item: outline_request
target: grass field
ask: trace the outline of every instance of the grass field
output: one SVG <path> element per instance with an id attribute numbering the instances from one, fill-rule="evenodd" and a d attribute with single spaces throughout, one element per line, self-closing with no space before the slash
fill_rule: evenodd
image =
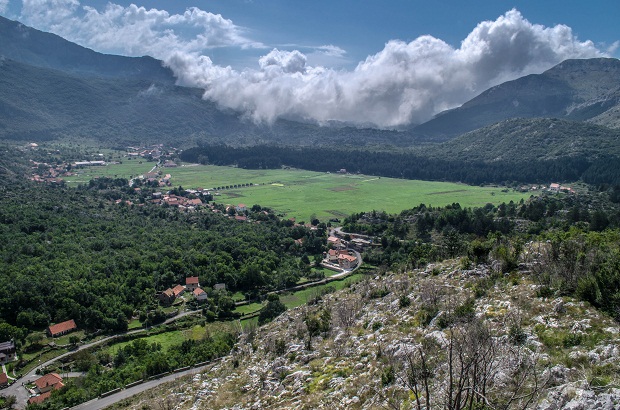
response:
<path id="1" fill-rule="evenodd" d="M 298 170 L 249 170 L 227 167 L 194 165 L 180 167 L 171 171 L 173 186 L 212 188 L 249 183 L 256 184 L 251 187 L 220 190 L 221 195 L 215 197 L 215 201 L 232 204 L 243 203 L 249 206 L 256 204 L 269 207 L 289 217 L 294 217 L 298 220 L 308 221 L 313 214 L 320 219 L 342 218 L 355 212 L 375 210 L 396 213 L 423 203 L 428 205 L 441 206 L 457 202 L 464 206 L 482 206 L 488 203 L 498 204 L 529 197 L 529 193 L 521 193 L 510 190 L 504 193 L 500 187 L 481 187 L 455 183 L 435 182 L 376 177 L 363 175 L 345 175 Z"/>
<path id="2" fill-rule="evenodd" d="M 151 170 L 156 163 L 137 159 L 129 160 L 125 158 L 122 164 L 109 164 L 105 166 L 96 166 L 80 168 L 76 168 L 74 171 L 76 175 L 63 178 L 68 186 L 75 187 L 80 184 L 87 184 L 91 179 L 102 176 L 116 178 L 129 178 L 143 174 Z"/>
<path id="3" fill-rule="evenodd" d="M 363 175 L 346 175 L 298 170 L 249 170 L 231 167 L 189 164 L 184 164 L 177 168 L 166 169 L 172 176 L 172 186 L 188 188 L 213 188 L 252 183 L 251 187 L 220 189 L 220 195 L 215 197 L 215 201 L 227 204 L 244 203 L 250 207 L 255 204 L 272 208 L 283 215 L 308 222 L 311 216 L 324 220 L 331 218 L 343 218 L 355 212 L 375 210 L 396 213 L 423 203 L 427 205 L 442 206 L 457 202 L 466 207 L 482 206 L 488 203 L 498 204 L 529 197 L 530 193 L 521 193 L 496 187 L 481 187 L 455 183 L 437 182 L 397 179 Z M 86 168 L 79 176 L 67 178 L 67 183 L 72 186 L 86 182 L 97 176 L 123 177 L 128 178 L 149 171 L 154 163 L 143 161 L 141 165 L 138 160 L 124 160 L 123 164 Z"/>

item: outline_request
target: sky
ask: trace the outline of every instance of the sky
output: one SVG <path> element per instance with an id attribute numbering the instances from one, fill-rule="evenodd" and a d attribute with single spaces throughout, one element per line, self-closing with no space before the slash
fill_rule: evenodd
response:
<path id="1" fill-rule="evenodd" d="M 179 85 L 204 88 L 204 97 L 226 107 L 241 111 L 252 121 L 270 123 L 279 118 L 297 119 L 323 124 L 332 121 L 384 128 L 406 127 L 426 121 L 439 112 L 458 106 L 492 86 L 529 74 L 540 73 L 567 58 L 620 57 L 620 33 L 616 25 L 620 12 L 620 2 L 616 0 L 592 0 L 587 3 L 577 0 L 547 1 L 461 0 L 317 0 L 310 2 L 287 0 L 110 0 L 0 0 L 0 15 L 55 34 L 100 52 L 133 56 L 152 55 L 172 69 Z"/>

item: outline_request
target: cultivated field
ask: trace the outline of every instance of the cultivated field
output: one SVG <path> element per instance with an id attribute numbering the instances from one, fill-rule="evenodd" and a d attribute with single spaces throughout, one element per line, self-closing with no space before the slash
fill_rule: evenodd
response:
<path id="1" fill-rule="evenodd" d="M 529 197 L 530 193 L 521 193 L 497 187 L 482 187 L 453 183 L 406 180 L 363 175 L 347 175 L 299 170 L 253 170 L 207 165 L 184 164 L 176 168 L 158 168 L 164 173 L 171 173 L 173 187 L 218 189 L 219 195 L 214 198 L 216 202 L 231 204 L 243 203 L 250 207 L 255 204 L 272 208 L 283 215 L 295 218 L 299 221 L 309 221 L 311 216 L 324 220 L 331 218 L 342 218 L 352 213 L 373 210 L 395 213 L 421 204 L 441 206 L 457 202 L 466 207 L 482 206 L 488 203 L 498 204 Z M 84 168 L 77 177 L 67 178 L 67 182 L 74 186 L 98 176 L 120 177 L 129 178 L 149 171 L 155 163 L 124 160 L 122 164 Z M 250 187 L 234 188 L 224 188 L 243 184 L 254 184 Z"/>
<path id="2" fill-rule="evenodd" d="M 220 189 L 214 201 L 229 204 L 243 203 L 250 207 L 255 204 L 270 207 L 287 216 L 306 221 L 313 215 L 322 220 L 330 218 L 342 218 L 354 212 L 374 210 L 396 213 L 423 203 L 428 205 L 441 206 L 457 202 L 464 206 L 482 206 L 488 203 L 498 204 L 527 198 L 531 194 L 515 192 L 511 189 L 504 192 L 498 187 L 479 187 L 453 183 L 405 180 L 362 175 L 346 175 L 298 170 L 248 170 L 229 167 L 188 165 L 169 170 L 172 175 L 172 185 L 187 188 L 213 188 L 252 183 L 251 187 Z"/>

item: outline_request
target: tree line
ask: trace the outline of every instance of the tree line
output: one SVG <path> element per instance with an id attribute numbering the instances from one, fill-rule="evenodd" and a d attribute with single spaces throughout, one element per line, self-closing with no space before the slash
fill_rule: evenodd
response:
<path id="1" fill-rule="evenodd" d="M 254 169 L 277 169 L 283 166 L 289 166 L 319 172 L 334 172 L 345 168 L 348 172 L 397 178 L 462 182 L 471 184 L 519 182 L 528 183 L 547 183 L 551 181 L 576 181 L 582 179 L 586 182 L 599 184 L 604 183 L 620 185 L 620 159 L 612 157 L 593 160 L 580 156 L 543 160 L 522 160 L 518 158 L 508 161 L 486 162 L 478 160 L 473 161 L 445 158 L 429 158 L 417 152 L 398 150 L 391 152 L 371 151 L 337 147 L 293 147 L 266 145 L 259 145 L 247 147 L 233 147 L 221 144 L 219 145 L 203 145 L 186 150 L 181 155 L 182 160 L 197 163 L 219 165 L 235 165 L 241 168 Z"/>

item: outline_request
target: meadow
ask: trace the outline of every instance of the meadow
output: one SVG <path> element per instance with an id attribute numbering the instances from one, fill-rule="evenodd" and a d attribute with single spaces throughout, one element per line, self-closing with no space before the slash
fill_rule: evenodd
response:
<path id="1" fill-rule="evenodd" d="M 188 188 L 213 188 L 252 183 L 251 187 L 231 188 L 218 190 L 220 195 L 214 198 L 215 202 L 230 204 L 244 203 L 249 207 L 255 204 L 272 208 L 279 213 L 288 217 L 294 217 L 299 221 L 309 221 L 313 215 L 321 220 L 346 217 L 352 213 L 373 210 L 397 213 L 405 209 L 409 209 L 422 203 L 434 206 L 442 206 L 457 202 L 466 207 L 483 206 L 488 203 L 498 204 L 530 197 L 530 193 L 522 193 L 499 187 L 483 187 L 454 183 L 386 178 L 376 176 L 322 173 L 295 169 L 273 170 L 248 170 L 231 167 L 192 165 L 186 165 L 171 170 L 173 185 Z"/>
<path id="2" fill-rule="evenodd" d="M 434 206 L 443 206 L 457 202 L 466 207 L 483 206 L 488 203 L 498 204 L 530 197 L 530 193 L 522 193 L 501 187 L 484 186 L 484 187 L 455 183 L 398 179 L 364 175 L 324 173 L 294 169 L 268 170 L 251 170 L 232 167 L 190 164 L 183 164 L 179 167 L 158 169 L 172 175 L 171 182 L 173 187 L 217 189 L 217 194 L 214 198 L 215 202 L 234 205 L 242 203 L 250 207 L 256 204 L 274 209 L 282 216 L 293 217 L 298 221 L 309 221 L 312 216 L 324 221 L 333 218 L 341 219 L 353 213 L 373 210 L 397 213 L 405 209 L 409 209 L 422 203 Z M 81 170 L 79 175 L 66 179 L 69 185 L 76 186 L 98 176 L 130 178 L 149 171 L 155 163 L 135 160 L 126 160 L 121 164 L 113 164 L 102 167 L 91 167 Z M 231 186 L 252 184 L 253 185 L 236 188 Z"/>
<path id="3" fill-rule="evenodd" d="M 99 177 L 124 178 L 130 179 L 148 172 L 156 165 L 156 162 L 149 162 L 145 160 L 140 160 L 136 159 L 128 160 L 126 157 L 121 163 L 115 164 L 109 164 L 105 166 L 93 166 L 73 169 L 76 175 L 64 178 L 68 186 L 76 187 L 80 184 L 87 184 L 91 179 Z"/>

